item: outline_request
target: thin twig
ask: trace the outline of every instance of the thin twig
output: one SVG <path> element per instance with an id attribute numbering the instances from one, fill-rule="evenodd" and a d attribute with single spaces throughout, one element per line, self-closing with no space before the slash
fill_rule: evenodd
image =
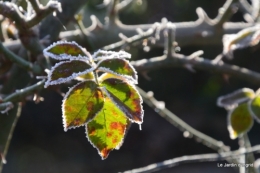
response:
<path id="1" fill-rule="evenodd" d="M 206 59 L 198 57 L 196 58 L 190 59 L 189 56 L 185 56 L 180 54 L 176 54 L 175 53 L 174 58 L 168 58 L 167 59 L 165 55 L 159 57 L 155 57 L 150 59 L 144 59 L 136 61 L 132 61 L 131 64 L 135 67 L 137 71 L 141 72 L 142 71 L 149 71 L 164 68 L 181 67 L 185 67 L 185 65 L 189 65 L 196 69 L 204 70 L 209 72 L 213 72 L 222 74 L 226 74 L 240 79 L 249 82 L 249 83 L 260 84 L 260 74 L 251 70 L 234 65 L 229 65 L 222 62 L 216 63 L 213 61 Z"/>
<path id="2" fill-rule="evenodd" d="M 129 7 L 130 6 L 133 1 L 134 3 L 134 0 L 125 0 L 123 1 L 118 4 L 117 4 L 116 8 L 118 12 L 122 11 Z"/>
<path id="3" fill-rule="evenodd" d="M 38 73 L 39 73 L 41 69 L 40 68 L 39 66 L 34 65 L 31 63 L 18 56 L 6 48 L 5 47 L 0 41 L 0 50 L 6 58 L 7 58 L 12 61 L 16 63 L 21 67 L 27 70 L 30 70 L 37 74 Z"/>
<path id="4" fill-rule="evenodd" d="M 214 153 L 208 154 L 202 154 L 189 156 L 185 156 L 179 157 L 161 162 L 152 164 L 144 167 L 131 170 L 123 172 L 124 173 L 149 173 L 157 171 L 168 168 L 170 168 L 183 163 L 203 162 L 221 161 L 229 158 L 236 158 L 242 155 L 255 152 L 259 152 L 260 150 L 260 145 L 257 145 L 252 147 L 244 149 L 245 150 L 238 150 L 226 152 L 223 152 L 218 154 Z M 239 163 L 238 164 L 234 163 L 232 164 L 231 162 L 230 167 L 245 167 L 245 166 Z M 247 163 L 247 166 L 253 166 L 254 163 Z"/>
<path id="5" fill-rule="evenodd" d="M 144 91 L 138 87 L 137 88 L 143 99 L 146 104 L 153 108 L 157 110 L 156 112 L 171 123 L 173 125 L 182 131 L 186 131 L 190 133 L 195 139 L 199 139 L 201 142 L 202 143 L 211 148 L 217 151 L 229 151 L 229 147 L 223 144 L 223 142 L 219 141 L 216 140 L 198 131 L 190 126 L 182 120 L 176 115 L 170 111 L 166 108 L 163 108 L 158 105 L 158 101 L 152 96 L 151 96 Z"/>
<path id="6" fill-rule="evenodd" d="M 18 89 L 15 93 L 11 94 L 3 99 L 4 102 L 9 102 L 7 101 L 16 102 L 22 100 L 23 98 L 43 88 L 45 80 L 43 80 L 39 82 L 26 88 L 19 90 Z"/>
<path id="7" fill-rule="evenodd" d="M 154 30 L 152 29 L 151 29 L 147 30 L 148 31 L 142 33 L 142 34 L 135 35 L 131 37 L 128 38 L 128 42 L 127 42 L 124 40 L 122 40 L 118 42 L 108 45 L 102 48 L 102 49 L 107 50 L 111 50 L 120 48 L 127 45 L 127 46 L 131 46 L 130 45 L 139 41 L 141 41 L 152 36 L 154 34 Z"/>
<path id="8" fill-rule="evenodd" d="M 232 7 L 233 4 L 239 0 L 226 0 L 226 2 L 223 7 L 219 9 L 219 11 L 218 15 L 214 20 L 216 26 L 220 26 L 222 27 L 224 23 L 228 21 L 233 14 L 234 13 L 234 9 Z"/>
<path id="9" fill-rule="evenodd" d="M 26 22 L 27 27 L 30 28 L 41 22 L 47 16 L 55 11 L 57 11 L 61 12 L 61 4 L 59 2 L 55 1 L 49 1 L 47 5 L 45 7 L 41 7 L 41 4 L 39 4 L 38 0 L 30 0 L 35 11 L 36 10 L 37 10 L 35 15 L 30 19 L 27 21 Z"/>
<path id="10" fill-rule="evenodd" d="M 0 105 L 0 109 L 1 113 L 5 113 L 9 111 L 9 110 L 13 108 L 13 103 L 11 102 L 4 102 L 6 103 L 1 103 Z"/>
<path id="11" fill-rule="evenodd" d="M 12 137 L 15 127 L 20 116 L 21 112 L 22 105 L 18 103 L 16 103 L 15 107 L 11 111 L 7 118 L 6 116 L 4 119 L 0 117 L 2 123 L 5 123 L 5 126 L 0 126 L 1 130 L 3 130 L 1 134 L 4 134 L 0 136 L 1 139 L 0 142 L 3 146 L 3 153 L 1 153 L 2 151 L 0 151 L 1 156 L 2 159 L 0 159 L 0 172 L 2 172 L 4 162 L 5 164 L 6 162 L 5 157 L 6 157 L 8 150 Z M 3 158 L 5 160 L 2 160 Z"/>
<path id="12" fill-rule="evenodd" d="M 41 10 L 39 0 L 28 0 L 31 4 L 34 10 L 37 14 L 39 14 Z"/>

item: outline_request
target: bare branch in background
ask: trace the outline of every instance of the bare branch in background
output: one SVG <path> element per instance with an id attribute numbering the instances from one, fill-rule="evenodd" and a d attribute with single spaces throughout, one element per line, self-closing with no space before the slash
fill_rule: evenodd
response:
<path id="1" fill-rule="evenodd" d="M 218 154 L 213 153 L 211 154 L 202 154 L 189 156 L 185 156 L 179 157 L 161 162 L 152 164 L 144 167 L 131 170 L 122 172 L 125 173 L 149 173 L 154 172 L 173 167 L 177 165 L 185 163 L 204 162 L 208 162 L 219 161 L 232 158 L 237 158 L 241 156 L 242 155 L 251 153 L 258 152 L 260 151 L 260 145 L 257 145 L 252 147 L 243 149 L 243 150 L 238 149 L 238 150 L 226 152 L 222 152 Z M 240 165 L 234 163 L 235 167 L 241 167 L 245 168 L 241 162 Z M 248 163 L 247 167 L 248 166 L 253 167 L 254 165 L 254 163 Z"/>
<path id="2" fill-rule="evenodd" d="M 158 104 L 159 102 L 150 94 L 148 94 L 144 91 L 138 87 L 137 88 L 143 99 L 145 103 L 151 107 L 151 108 L 155 109 L 158 114 L 180 130 L 184 132 L 186 131 L 194 138 L 199 140 L 203 144 L 215 150 L 220 152 L 223 151 L 229 151 L 229 147 L 223 144 L 223 142 L 219 141 L 216 140 L 200 132 L 193 128 L 183 121 L 176 115 L 171 112 L 166 108 L 160 104 Z"/>

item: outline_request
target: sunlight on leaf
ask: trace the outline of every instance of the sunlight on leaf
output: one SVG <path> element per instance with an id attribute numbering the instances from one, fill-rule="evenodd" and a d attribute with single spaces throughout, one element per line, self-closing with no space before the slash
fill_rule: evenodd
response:
<path id="1" fill-rule="evenodd" d="M 100 61 L 97 65 L 97 69 L 100 71 L 114 74 L 115 75 L 119 76 L 123 78 L 125 78 L 133 82 L 133 83 L 137 83 L 137 74 L 135 70 L 131 64 L 127 61 L 123 59 L 116 58 L 114 59 L 107 59 Z"/>
<path id="2" fill-rule="evenodd" d="M 249 102 L 249 109 L 251 113 L 257 121 L 258 122 L 260 123 L 260 95 L 257 95 L 254 99 Z"/>
<path id="3" fill-rule="evenodd" d="M 89 64 L 84 61 L 78 60 L 73 60 L 71 61 L 63 61 L 58 63 L 53 67 L 48 75 L 48 79 L 46 83 L 45 82 L 45 87 L 47 87 L 49 85 L 54 85 L 67 82 L 79 76 L 90 72 L 94 70 Z"/>
<path id="4" fill-rule="evenodd" d="M 89 80 L 90 81 L 85 81 L 78 84 L 73 87 L 69 90 L 64 98 L 62 105 L 63 119 L 64 126 L 64 130 L 67 131 L 68 129 L 78 127 L 83 125 L 95 117 L 96 114 L 103 108 L 104 102 L 104 98 L 101 89 L 99 89 L 97 84 L 93 81 Z"/>
<path id="5" fill-rule="evenodd" d="M 222 96 L 219 97 L 217 101 L 217 105 L 220 107 L 223 107 L 227 109 L 231 109 L 237 106 L 237 104 L 239 104 L 247 101 L 255 97 L 255 92 L 251 89 L 247 88 L 243 88 L 238 90 L 237 90 L 229 94 Z"/>
<path id="6" fill-rule="evenodd" d="M 117 107 L 114 104 L 108 97 L 106 97 L 103 109 L 95 116 L 95 118 L 86 125 L 86 132 L 88 139 L 91 143 L 98 151 L 98 152 L 102 158 L 102 159 L 106 159 L 111 151 L 114 149 L 119 149 L 123 142 L 125 135 L 125 133 L 130 126 L 131 123 L 122 111 Z"/>
<path id="7" fill-rule="evenodd" d="M 230 138 L 233 139 L 237 138 L 240 135 L 249 131 L 251 128 L 253 124 L 253 118 L 250 113 L 248 108 L 248 104 L 246 103 L 244 103 L 231 110 L 228 117 L 228 129 L 230 134 Z"/>
<path id="8" fill-rule="evenodd" d="M 136 123 L 141 124 L 143 120 L 143 114 L 142 103 L 142 99 L 138 92 L 133 85 L 119 79 L 109 78 L 101 82 L 101 86 L 103 86 L 106 93 L 111 99 L 117 107 L 118 106 L 130 119 L 130 120 Z"/>
<path id="9" fill-rule="evenodd" d="M 83 48 L 80 46 L 75 42 L 72 42 L 60 41 L 53 44 L 45 49 L 44 50 L 44 55 L 48 56 L 54 59 L 60 60 L 71 59 L 83 58 L 83 56 L 86 60 L 87 58 Z"/>
<path id="10" fill-rule="evenodd" d="M 81 75 L 77 77 L 76 76 L 76 80 L 83 81 L 83 80 L 94 79 L 94 75 L 93 72 L 89 72 L 89 73 Z"/>

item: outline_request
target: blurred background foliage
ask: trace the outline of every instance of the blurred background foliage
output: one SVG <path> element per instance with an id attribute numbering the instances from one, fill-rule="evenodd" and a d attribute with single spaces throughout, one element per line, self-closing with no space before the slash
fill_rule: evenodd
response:
<path id="1" fill-rule="evenodd" d="M 45 90 L 42 94 L 46 101 L 37 104 L 30 102 L 26 103 L 15 130 L 7 158 L 8 162 L 3 169 L 3 173 L 54 173 L 58 172 L 67 173 L 104 173 L 117 172 L 144 166 L 153 163 L 180 156 L 215 152 L 191 138 L 184 138 L 183 133 L 159 116 L 150 108 L 144 104 L 144 121 L 141 132 L 137 125 L 133 125 L 128 134 L 123 145 L 119 151 L 113 151 L 106 160 L 102 161 L 96 151 L 82 134 L 85 131 L 83 127 L 64 133 L 61 115 L 61 106 L 62 96 L 52 91 Z M 237 142 L 230 139 L 227 127 L 227 112 L 223 109 L 216 106 L 216 97 L 226 94 L 243 87 L 258 89 L 258 86 L 220 74 L 215 74 L 204 71 L 199 71 L 192 72 L 184 68 L 169 68 L 149 72 L 150 81 L 139 74 L 139 86 L 146 91 L 153 91 L 156 99 L 165 102 L 167 108 L 193 127 L 214 138 L 222 141 L 226 144 L 232 146 L 231 150 L 239 148 Z M 120 14 L 120 20 L 125 24 L 145 24 L 159 22 L 164 17 L 173 22 L 194 21 L 198 18 L 195 11 L 197 7 L 202 7 L 210 18 L 214 18 L 217 14 L 220 7 L 224 4 L 226 0 L 217 0 L 213 1 L 203 0 L 135 0 L 130 7 Z M 259 51 L 258 47 L 235 51 L 235 59 L 228 62 L 260 72 Z M 230 172 L 236 172 L 231 168 L 218 169 L 216 161 L 211 163 L 203 163 L 185 164 L 159 172 L 163 173 L 170 172 L 194 173 L 199 172 Z M 96 15 L 102 23 L 106 14 L 106 9 L 99 6 L 103 0 L 88 0 L 85 7 L 80 12 L 84 18 L 83 22 L 86 27 L 91 26 L 90 15 Z M 188 55 L 198 50 L 204 50 L 204 58 L 213 59 L 222 51 L 222 45 L 200 47 L 196 46 L 182 47 L 180 53 Z M 156 47 L 145 53 L 142 48 L 132 48 L 129 50 L 134 60 L 163 55 L 163 49 Z M 256 122 L 249 134 L 253 146 L 260 143 L 258 135 L 260 127 Z M 242 15 L 238 13 L 230 20 L 235 21 L 243 21 Z M 66 29 L 75 29 L 73 23 Z M 16 3 L 23 5 L 22 0 Z M 67 91 L 67 86 L 62 90 Z"/>

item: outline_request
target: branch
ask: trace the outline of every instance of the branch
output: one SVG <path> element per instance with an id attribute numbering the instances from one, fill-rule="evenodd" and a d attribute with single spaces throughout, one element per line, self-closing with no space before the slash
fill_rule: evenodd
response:
<path id="1" fill-rule="evenodd" d="M 43 88 L 45 80 L 43 80 L 33 85 L 23 89 L 19 90 L 18 89 L 15 93 L 11 94 L 3 99 L 4 102 L 16 102 L 21 100 L 25 97 L 32 94 L 33 93 Z"/>
<path id="2" fill-rule="evenodd" d="M 163 169 L 170 168 L 183 163 L 205 162 L 215 161 L 219 161 L 224 160 L 228 158 L 235 158 L 245 154 L 256 152 L 259 152 L 260 150 L 260 145 L 256 145 L 256 146 L 242 150 L 238 150 L 226 152 L 224 152 L 217 154 L 213 153 L 209 154 L 202 154 L 189 156 L 185 156 L 179 157 L 161 162 L 152 164 L 144 167 L 127 171 L 124 171 L 124 173 L 148 173 L 158 171 Z M 240 167 L 241 165 L 234 163 L 232 164 L 231 162 L 233 168 L 234 167 Z M 247 166 L 254 166 L 254 163 L 248 163 L 246 164 L 251 164 Z"/>
<path id="3" fill-rule="evenodd" d="M 0 172 L 2 172 L 3 164 L 7 163 L 6 162 L 5 158 L 7 154 L 8 149 L 10 144 L 15 127 L 19 117 L 20 117 L 21 111 L 21 104 L 16 103 L 14 107 L 10 112 L 8 116 L 0 116 L 0 120 L 1 124 L 0 129 L 0 166 Z"/>
<path id="4" fill-rule="evenodd" d="M 260 85 L 260 74 L 251 70 L 234 65 L 229 65 L 222 62 L 216 63 L 213 61 L 206 59 L 198 57 L 192 58 L 189 57 L 191 56 L 186 56 L 179 54 L 174 54 L 174 57 L 170 58 L 166 58 L 166 56 L 164 55 L 159 57 L 155 57 L 150 59 L 144 59 L 136 61 L 132 61 L 131 63 L 135 68 L 138 72 L 145 71 L 149 71 L 163 68 L 178 67 L 184 67 L 188 65 L 194 68 L 211 72 L 226 74 L 246 81 L 252 83 Z"/>
<path id="5" fill-rule="evenodd" d="M 33 14 L 35 15 L 30 17 L 32 18 L 26 22 L 26 23 L 29 29 L 30 28 L 41 22 L 42 20 L 50 14 L 55 11 L 61 12 L 61 4 L 59 2 L 53 1 L 49 1 L 47 5 L 44 7 L 42 7 L 38 0 L 29 0 L 33 7 L 33 8 L 36 13 L 37 14 Z"/>
<path id="6" fill-rule="evenodd" d="M 234 11 L 234 7 L 231 6 L 234 5 L 235 2 L 238 2 L 238 0 L 226 0 L 226 2 L 223 7 L 219 9 L 219 11 L 218 15 L 214 20 L 216 26 L 220 26 L 222 27 L 225 22 L 227 22 L 234 13 L 235 9 Z"/>
<path id="7" fill-rule="evenodd" d="M 51 40 L 51 42 L 55 41 L 58 39 L 60 31 L 64 28 L 62 27 L 65 26 L 71 21 L 72 21 L 75 14 L 77 12 L 89 1 L 87 0 L 59 0 L 60 3 L 62 7 L 62 13 L 57 13 L 57 16 L 49 16 L 42 21 L 40 28 L 40 38 L 43 38 L 49 35 Z"/>
<path id="8" fill-rule="evenodd" d="M 29 28 L 26 22 L 26 19 L 24 15 L 22 14 L 21 13 L 18 7 L 13 3 L 8 2 L 4 2 L 0 1 L 0 14 L 1 14 L 6 17 L 15 22 L 15 25 L 18 30 L 18 34 L 24 47 L 31 52 L 36 55 L 42 54 L 43 46 L 41 45 L 36 33 L 35 32 L 35 31 Z"/>
<path id="9" fill-rule="evenodd" d="M 158 110 L 157 113 L 167 120 L 173 125 L 182 131 L 186 131 L 192 136 L 196 139 L 200 139 L 198 140 L 205 145 L 217 151 L 229 151 L 229 147 L 224 145 L 223 142 L 219 141 L 216 140 L 198 131 L 190 126 L 182 120 L 177 116 L 171 112 L 166 108 L 162 107 L 159 105 L 157 100 L 152 96 L 148 94 L 144 91 L 138 87 L 137 88 L 143 99 L 146 104 L 155 109 Z"/>
<path id="10" fill-rule="evenodd" d="M 0 41 L 0 48 L 1 54 L 2 52 L 4 56 L 10 60 L 16 63 L 21 67 L 27 70 L 30 70 L 37 74 L 38 73 L 40 73 L 41 69 L 39 66 L 34 65 L 31 63 L 16 55 L 12 52 L 5 48 L 5 47 Z"/>
<path id="11" fill-rule="evenodd" d="M 12 102 L 4 102 L 6 103 L 1 103 L 0 106 L 0 110 L 2 114 L 7 112 L 13 108 L 13 106 Z"/>

